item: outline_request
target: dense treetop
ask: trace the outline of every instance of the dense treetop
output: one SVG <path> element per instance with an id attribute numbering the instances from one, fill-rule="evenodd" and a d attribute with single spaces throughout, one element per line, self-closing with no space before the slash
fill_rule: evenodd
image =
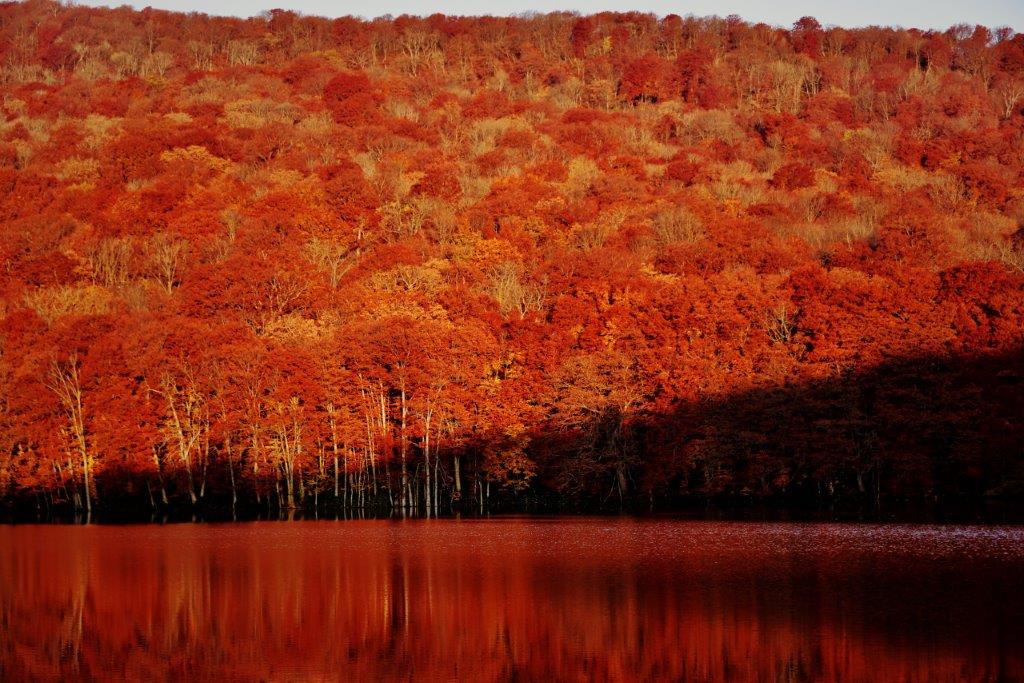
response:
<path id="1" fill-rule="evenodd" d="M 418 505 L 545 490 L 576 498 L 670 498 L 681 494 L 785 495 L 789 493 L 988 491 L 1020 476 L 1020 353 L 1024 325 L 1024 34 L 959 25 L 944 31 L 827 28 L 807 17 L 788 30 L 739 20 L 634 14 L 321 19 L 279 10 L 248 20 L 31 2 L 0 6 L 0 496 L 85 505 L 120 498 L 189 501 L 216 494 L 285 504 L 327 496 Z M 804 387 L 801 428 L 775 438 L 770 432 L 791 401 L 776 392 Z M 1007 357 L 987 374 L 944 383 L 932 370 Z M 908 436 L 914 408 L 945 411 Z M 948 388 L 968 401 L 933 403 Z"/>

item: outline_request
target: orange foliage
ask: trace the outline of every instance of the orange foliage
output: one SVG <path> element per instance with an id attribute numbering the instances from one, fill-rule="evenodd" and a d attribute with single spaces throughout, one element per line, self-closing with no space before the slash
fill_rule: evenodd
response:
<path id="1" fill-rule="evenodd" d="M 945 32 L 830 28 L 804 17 L 789 31 L 740 21 L 605 13 L 589 17 L 325 19 L 278 11 L 246 20 L 41 2 L 0 5 L 0 401 L 0 499 L 68 505 L 167 505 L 190 501 L 341 505 L 478 506 L 488 500 L 669 503 L 695 496 L 828 499 L 1006 493 L 1020 483 L 1024 275 L 1024 41 L 1011 31 L 960 26 Z M 768 417 L 801 427 L 772 441 Z M 79 408 L 53 390 L 70 382 L 83 401 Z"/>

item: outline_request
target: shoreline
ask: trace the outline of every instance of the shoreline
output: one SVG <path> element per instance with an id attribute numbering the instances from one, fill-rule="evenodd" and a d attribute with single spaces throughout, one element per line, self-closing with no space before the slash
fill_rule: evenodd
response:
<path id="1" fill-rule="evenodd" d="M 156 511 L 141 507 L 121 506 L 95 510 L 89 515 L 66 510 L 28 508 L 24 506 L 0 506 L 0 525 L 45 524 L 91 524 L 114 525 L 198 523 L 210 524 L 291 521 L 345 521 L 372 520 L 387 521 L 575 518 L 657 520 L 789 523 L 919 524 L 932 525 L 1024 525 L 1024 501 L 1007 497 L 940 501 L 913 499 L 889 502 L 879 506 L 851 503 L 835 503 L 728 501 L 688 502 L 649 508 L 645 506 L 602 507 L 598 506 L 535 506 L 497 505 L 485 510 L 449 508 L 437 514 L 387 507 L 344 509 L 331 503 L 280 510 L 241 504 L 233 510 L 229 505 L 201 504 L 193 508 L 183 505 Z"/>

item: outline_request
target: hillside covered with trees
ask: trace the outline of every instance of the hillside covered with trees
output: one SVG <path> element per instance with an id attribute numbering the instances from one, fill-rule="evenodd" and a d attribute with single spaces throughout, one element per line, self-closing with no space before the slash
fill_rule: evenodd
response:
<path id="1" fill-rule="evenodd" d="M 248 20 L 123 9 L 91 9 L 35 0 L 0 7 L 0 500 L 50 508 L 213 505 L 398 507 L 441 512 L 495 501 L 667 506 L 689 498 L 860 500 L 1012 493 L 1024 484 L 1024 37 L 1008 29 L 960 26 L 944 31 L 828 28 L 807 17 L 788 29 L 718 18 L 554 14 L 511 18 L 313 18 L 281 10 Z"/>

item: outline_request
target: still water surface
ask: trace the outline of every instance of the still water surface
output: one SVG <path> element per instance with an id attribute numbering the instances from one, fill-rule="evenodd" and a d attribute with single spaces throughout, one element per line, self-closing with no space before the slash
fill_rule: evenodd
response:
<path id="1" fill-rule="evenodd" d="M 895 526 L 530 518 L 487 520 L 366 521 L 116 526 L 0 526 L 0 680 L 488 680 L 574 681 L 578 680 L 895 681 L 1024 680 L 1024 527 Z"/>

